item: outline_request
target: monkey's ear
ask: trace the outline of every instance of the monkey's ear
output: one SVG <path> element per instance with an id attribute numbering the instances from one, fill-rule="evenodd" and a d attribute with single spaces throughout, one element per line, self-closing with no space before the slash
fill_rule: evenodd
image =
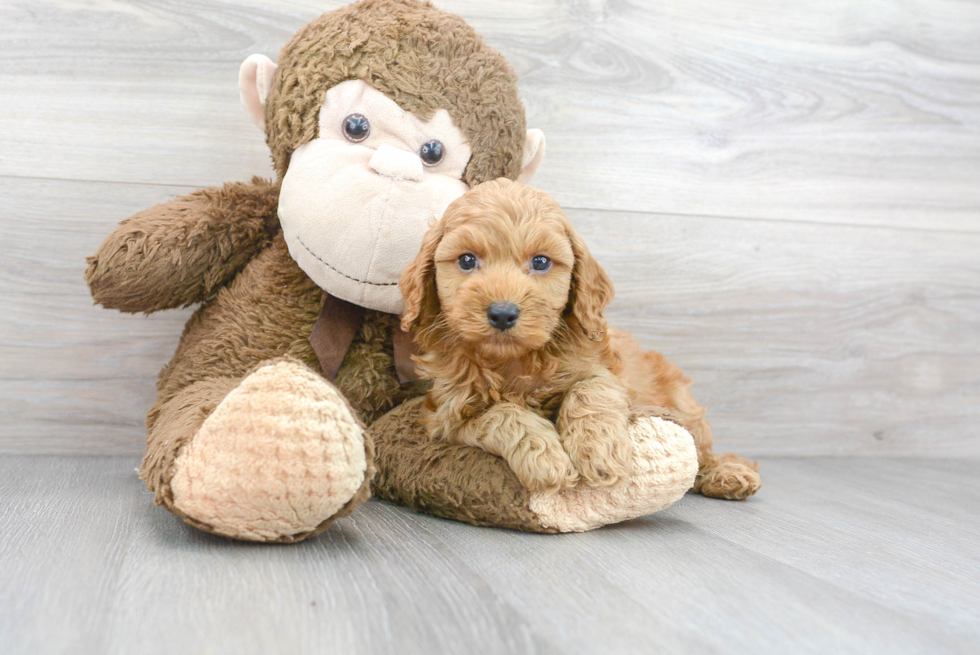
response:
<path id="1" fill-rule="evenodd" d="M 517 181 L 526 185 L 534 175 L 543 160 L 545 149 L 545 137 L 543 132 L 539 129 L 534 128 L 527 130 L 522 163 L 522 169 Z"/>
<path id="2" fill-rule="evenodd" d="M 240 97 L 243 105 L 255 124 L 261 129 L 265 130 L 265 104 L 272 85 L 277 65 L 263 54 L 252 54 L 244 60 L 240 67 L 239 76 Z"/>

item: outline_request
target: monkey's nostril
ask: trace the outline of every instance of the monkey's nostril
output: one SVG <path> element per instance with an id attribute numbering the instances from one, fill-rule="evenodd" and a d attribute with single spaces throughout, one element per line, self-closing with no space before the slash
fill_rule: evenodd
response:
<path id="1" fill-rule="evenodd" d="M 516 304 L 507 302 L 494 302 L 487 309 L 487 317 L 491 326 L 497 330 L 504 331 L 511 329 L 517 322 L 520 312 L 519 308 Z"/>

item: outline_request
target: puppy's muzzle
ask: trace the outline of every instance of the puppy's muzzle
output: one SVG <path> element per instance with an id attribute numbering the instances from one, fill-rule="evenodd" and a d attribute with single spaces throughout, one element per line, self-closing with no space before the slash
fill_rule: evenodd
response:
<path id="1" fill-rule="evenodd" d="M 520 311 L 517 305 L 513 303 L 495 302 L 490 305 L 487 309 L 487 316 L 489 324 L 494 328 L 500 331 L 506 331 L 514 327 L 519 317 Z"/>

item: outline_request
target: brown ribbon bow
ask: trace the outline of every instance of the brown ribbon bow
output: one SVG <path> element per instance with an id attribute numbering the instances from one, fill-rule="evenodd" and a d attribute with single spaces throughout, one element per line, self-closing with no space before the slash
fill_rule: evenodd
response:
<path id="1" fill-rule="evenodd" d="M 362 324 L 367 309 L 327 294 L 309 340 L 320 363 L 323 374 L 331 382 L 335 380 L 338 371 L 354 339 Z M 394 362 L 399 383 L 420 380 L 410 355 L 417 354 L 414 343 L 414 334 L 401 329 L 400 325 L 396 320 L 396 327 L 393 333 Z"/>

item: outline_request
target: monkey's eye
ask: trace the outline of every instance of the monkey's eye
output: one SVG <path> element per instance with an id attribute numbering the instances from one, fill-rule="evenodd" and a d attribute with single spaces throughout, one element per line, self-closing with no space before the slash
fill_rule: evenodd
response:
<path id="1" fill-rule="evenodd" d="M 444 156 L 444 148 L 442 143 L 437 140 L 431 140 L 420 147 L 419 155 L 425 165 L 430 166 L 434 166 L 441 162 Z"/>
<path id="2" fill-rule="evenodd" d="M 537 255 L 531 259 L 531 269 L 538 272 L 547 272 L 551 267 L 552 263 L 551 259 L 543 255 Z"/>
<path id="3" fill-rule="evenodd" d="M 478 265 L 478 261 L 475 255 L 468 253 L 458 256 L 457 263 L 458 267 L 461 271 L 468 272 L 476 269 Z"/>
<path id="4" fill-rule="evenodd" d="M 355 113 L 348 116 L 344 119 L 342 129 L 345 136 L 349 141 L 357 143 L 365 140 L 370 133 L 370 123 L 366 117 L 360 114 Z"/>

